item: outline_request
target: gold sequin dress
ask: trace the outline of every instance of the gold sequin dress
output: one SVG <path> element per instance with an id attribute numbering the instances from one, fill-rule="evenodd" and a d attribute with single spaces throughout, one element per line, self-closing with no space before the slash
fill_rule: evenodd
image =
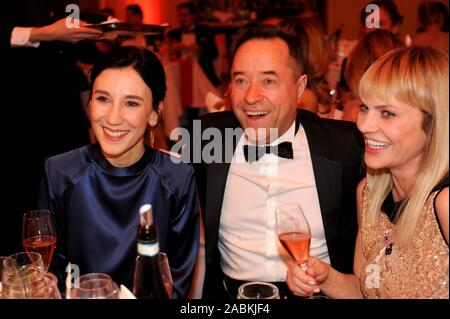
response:
<path id="1" fill-rule="evenodd" d="M 367 184 L 363 192 L 362 227 L 362 252 L 367 264 L 362 265 L 361 278 L 361 289 L 365 298 L 449 298 L 449 249 L 441 232 L 434 209 L 434 199 L 438 191 L 433 192 L 428 199 L 417 227 L 416 235 L 408 249 L 399 248 L 391 239 L 392 230 L 395 226 L 384 212 L 380 212 L 376 225 L 370 225 L 366 219 L 369 197 L 369 192 Z"/>

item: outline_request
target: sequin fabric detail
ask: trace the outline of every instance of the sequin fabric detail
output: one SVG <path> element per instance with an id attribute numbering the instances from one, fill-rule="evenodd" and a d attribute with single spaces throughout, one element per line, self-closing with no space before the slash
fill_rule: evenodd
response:
<path id="1" fill-rule="evenodd" d="M 376 225 L 369 225 L 366 216 L 369 205 L 369 190 L 366 184 L 363 192 L 362 215 L 362 251 L 366 264 L 361 267 L 361 287 L 363 294 L 366 298 L 395 298 L 399 299 L 410 298 L 434 298 L 449 298 L 449 249 L 441 233 L 434 210 L 433 201 L 438 192 L 434 192 L 429 196 L 420 219 L 411 245 L 407 248 L 401 248 L 392 241 L 390 237 L 395 225 L 390 222 L 386 214 L 379 213 Z"/>

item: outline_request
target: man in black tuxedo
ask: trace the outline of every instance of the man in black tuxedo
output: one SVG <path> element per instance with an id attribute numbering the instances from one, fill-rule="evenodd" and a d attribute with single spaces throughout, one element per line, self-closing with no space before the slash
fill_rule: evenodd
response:
<path id="1" fill-rule="evenodd" d="M 171 42 L 171 49 L 180 54 L 185 53 L 190 54 L 194 56 L 198 56 L 198 61 L 200 66 L 214 86 L 218 86 L 220 82 L 215 72 L 213 64 L 213 60 L 218 57 L 218 50 L 214 39 L 214 35 L 211 29 L 207 26 L 196 23 L 196 8 L 194 4 L 189 2 L 184 3 L 180 3 L 177 7 L 178 18 L 181 26 L 172 30 L 168 34 L 169 39 Z"/>
<path id="2" fill-rule="evenodd" d="M 311 241 L 310 254 L 328 262 L 343 272 L 351 273 L 355 240 L 357 231 L 356 208 L 356 186 L 363 176 L 362 159 L 364 147 L 363 138 L 353 123 L 319 118 L 315 114 L 296 108 L 306 85 L 306 75 L 302 74 L 302 60 L 296 40 L 276 27 L 251 24 L 240 30 L 234 44 L 232 52 L 233 60 L 231 72 L 230 97 L 233 111 L 208 114 L 201 118 L 201 130 L 211 129 L 220 130 L 222 140 L 214 143 L 214 159 L 221 158 L 212 162 L 203 155 L 202 162 L 195 164 L 205 230 L 206 254 L 206 271 L 202 297 L 211 299 L 235 298 L 237 287 L 244 282 L 257 280 L 273 282 L 279 287 L 281 296 L 292 296 L 285 282 L 287 267 L 294 267 L 292 259 L 282 247 L 277 238 L 274 209 L 282 202 L 296 202 L 301 205 L 311 227 Z M 210 141 L 202 141 L 202 152 L 211 148 Z M 236 137 L 230 140 L 227 129 L 237 130 Z M 228 158 L 226 150 L 230 145 L 233 152 Z M 220 141 L 222 146 L 219 153 L 216 148 Z"/>

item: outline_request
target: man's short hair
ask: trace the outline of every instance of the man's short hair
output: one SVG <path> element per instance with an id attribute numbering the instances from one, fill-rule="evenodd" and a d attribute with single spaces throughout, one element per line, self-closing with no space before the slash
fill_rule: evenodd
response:
<path id="1" fill-rule="evenodd" d="M 194 3 L 189 2 L 185 2 L 177 5 L 177 10 L 183 9 L 183 8 L 188 10 L 191 15 L 192 15 L 196 14 L 197 10 L 197 8 Z"/>
<path id="2" fill-rule="evenodd" d="M 262 24 L 258 22 L 250 22 L 245 25 L 239 30 L 231 48 L 231 56 L 233 60 L 239 47 L 246 42 L 250 40 L 260 39 L 267 40 L 279 39 L 285 42 L 288 47 L 290 56 L 294 61 L 296 65 L 294 67 L 294 73 L 295 77 L 299 77 L 303 72 L 304 67 L 303 64 L 302 53 L 295 37 L 276 26 Z"/>
<path id="3" fill-rule="evenodd" d="M 138 15 L 142 18 L 143 16 L 143 14 L 142 10 L 140 6 L 136 4 L 131 4 L 133 5 L 128 5 L 126 8 L 126 10 L 131 12 L 134 15 Z"/>

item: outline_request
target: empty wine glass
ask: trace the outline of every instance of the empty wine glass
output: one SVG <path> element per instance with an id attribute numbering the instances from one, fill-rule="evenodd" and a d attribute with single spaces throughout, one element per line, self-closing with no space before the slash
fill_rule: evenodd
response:
<path id="1" fill-rule="evenodd" d="M 280 299 L 279 290 L 274 284 L 266 282 L 256 281 L 258 282 L 248 282 L 243 284 L 238 288 L 238 292 L 237 299 Z"/>
<path id="2" fill-rule="evenodd" d="M 57 279 L 54 283 L 55 278 L 47 276 L 41 256 L 39 253 L 31 252 L 21 252 L 8 257 L 3 261 L 2 282 L 2 297 L 6 299 L 13 298 L 13 299 L 22 298 L 61 298 L 61 297 L 57 288 Z"/>
<path id="3" fill-rule="evenodd" d="M 171 296 L 173 291 L 173 280 L 171 274 L 170 267 L 167 255 L 163 252 L 159 252 L 159 260 L 161 272 L 161 275 L 164 285 L 166 288 L 169 296 Z"/>
<path id="4" fill-rule="evenodd" d="M 90 273 L 81 276 L 75 281 L 74 287 L 70 293 L 70 299 L 119 299 L 119 288 L 109 275 L 102 273 Z"/>
<path id="5" fill-rule="evenodd" d="M 46 210 L 34 210 L 23 214 L 23 221 L 22 242 L 26 251 L 40 253 L 46 270 L 47 272 L 56 246 L 56 234 L 55 229 L 50 211 Z"/>
<path id="6" fill-rule="evenodd" d="M 286 203 L 277 207 L 275 211 L 276 220 L 278 237 L 282 245 L 294 259 L 296 263 L 304 269 L 306 265 L 309 255 L 309 251 L 311 236 L 310 227 L 306 218 L 299 204 L 295 203 Z"/>

